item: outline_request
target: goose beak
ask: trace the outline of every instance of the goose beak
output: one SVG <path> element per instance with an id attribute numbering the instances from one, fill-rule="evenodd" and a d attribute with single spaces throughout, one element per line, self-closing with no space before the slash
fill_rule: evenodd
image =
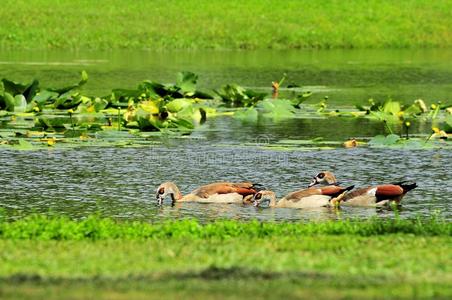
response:
<path id="1" fill-rule="evenodd" d="M 316 178 L 315 177 L 310 181 L 312 182 L 308 185 L 308 189 L 309 188 L 317 184 L 318 184 L 318 182 Z"/>
<path id="2" fill-rule="evenodd" d="M 156 197 L 157 202 L 160 207 L 163 203 L 164 198 L 157 192 Z"/>
<path id="3" fill-rule="evenodd" d="M 254 195 L 251 200 L 251 201 L 253 205 L 253 207 L 258 207 L 260 203 L 258 199 L 256 199 L 256 195 Z"/>

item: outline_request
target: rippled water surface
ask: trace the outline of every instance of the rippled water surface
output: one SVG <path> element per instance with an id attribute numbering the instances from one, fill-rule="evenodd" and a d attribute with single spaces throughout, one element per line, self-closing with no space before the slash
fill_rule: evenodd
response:
<path id="1" fill-rule="evenodd" d="M 446 150 L 417 151 L 361 149 L 348 150 L 344 149 L 317 151 L 278 151 L 264 150 L 254 147 L 235 147 L 227 148 L 200 141 L 184 141 L 178 145 L 137 148 L 89 148 L 81 150 L 55 150 L 31 152 L 0 151 L 0 161 L 3 171 L 0 181 L 2 187 L 1 204 L 4 208 L 30 212 L 52 210 L 79 217 L 98 211 L 103 214 L 120 218 L 149 219 L 196 217 L 203 219 L 223 218 L 294 219 L 336 218 L 338 213 L 342 216 L 353 216 L 366 217 L 389 213 L 389 211 L 364 208 L 344 208 L 339 213 L 328 209 L 310 210 L 272 209 L 245 207 L 238 205 L 210 205 L 185 203 L 181 206 L 156 208 L 155 189 L 162 181 L 172 180 L 178 184 L 183 192 L 187 193 L 201 184 L 224 180 L 252 180 L 263 184 L 281 196 L 297 188 L 305 187 L 317 171 L 327 169 L 334 171 L 343 184 L 362 186 L 409 178 L 417 181 L 419 188 L 408 194 L 403 201 L 402 216 L 428 215 L 434 210 L 440 210 L 452 217 L 448 197 L 452 191 L 452 183 L 449 176 L 452 153 Z"/>
<path id="2" fill-rule="evenodd" d="M 228 180 L 232 181 L 247 180 L 258 182 L 275 191 L 279 197 L 298 188 L 306 187 L 312 176 L 321 170 L 333 170 L 344 185 L 364 186 L 408 179 L 416 181 L 419 187 L 404 197 L 401 217 L 426 216 L 439 209 L 448 219 L 452 219 L 452 210 L 448 199 L 452 191 L 450 171 L 452 152 L 446 149 L 423 150 L 381 149 L 362 148 L 350 149 L 310 150 L 300 146 L 284 149 L 265 147 L 286 139 L 295 140 L 319 137 L 332 141 L 342 141 L 350 137 L 370 137 L 385 131 L 381 123 L 363 119 L 325 118 L 299 118 L 281 121 L 261 120 L 256 123 L 245 123 L 229 117 L 217 117 L 209 120 L 188 137 L 174 139 L 158 138 L 156 144 L 137 148 L 111 147 L 26 151 L 0 150 L 0 163 L 2 170 L 0 177 L 0 205 L 12 216 L 25 213 L 51 211 L 76 217 L 83 217 L 95 211 L 114 218 L 150 220 L 194 217 L 206 220 L 221 218 L 276 220 L 304 220 L 352 217 L 393 216 L 393 212 L 387 209 L 355 208 L 305 210 L 256 208 L 237 205 L 211 205 L 187 203 L 173 207 L 166 205 L 162 208 L 156 206 L 155 189 L 161 182 L 170 180 L 176 182 L 185 194 L 200 185 L 216 181 Z M 77 72 L 85 68 L 91 75 L 88 92 L 94 94 L 105 93 L 113 87 L 131 87 L 143 79 L 150 78 L 167 82 L 174 81 L 176 71 L 190 70 L 200 74 L 202 88 L 214 88 L 224 83 L 235 82 L 263 89 L 287 71 L 288 79 L 308 87 L 314 91 L 317 98 L 329 95 L 333 104 L 341 106 L 365 101 L 370 97 L 385 99 L 388 95 L 406 102 L 420 97 L 430 101 L 449 98 L 452 93 L 452 56 L 450 50 L 434 50 L 412 51 L 395 51 L 250 52 L 176 53 L 0 53 L 0 76 L 18 80 L 29 80 L 35 77 L 41 78 L 44 84 L 51 85 L 77 81 Z M 413 132 L 424 133 L 430 132 L 430 124 L 413 124 Z"/>

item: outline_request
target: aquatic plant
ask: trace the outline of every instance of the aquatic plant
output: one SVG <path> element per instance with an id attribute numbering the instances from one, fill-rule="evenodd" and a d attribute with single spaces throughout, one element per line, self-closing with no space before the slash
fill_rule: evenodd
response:
<path id="1" fill-rule="evenodd" d="M 82 95 L 79 90 L 88 80 L 87 72 L 83 71 L 81 75 L 81 80 L 77 83 L 66 87 L 41 89 L 37 80 L 27 84 L 23 84 L 4 79 L 0 83 L 0 108 L 16 115 L 20 113 L 28 113 L 32 115 L 23 115 L 24 120 L 29 117 L 34 116 L 34 122 L 26 126 L 31 129 L 54 130 L 72 129 L 69 135 L 75 137 L 78 129 L 92 129 L 101 130 L 106 121 L 118 117 L 118 130 L 123 122 L 126 127 L 144 130 L 157 130 L 168 129 L 185 131 L 194 129 L 194 124 L 206 120 L 206 111 L 192 99 L 212 99 L 212 96 L 196 89 L 198 76 L 190 72 L 178 72 L 176 83 L 166 85 L 151 81 L 142 81 L 135 90 L 115 89 L 106 97 L 91 97 Z M 59 110 L 69 110 L 69 124 L 67 119 L 59 117 Z M 125 108 L 123 115 L 119 112 L 121 108 Z M 115 108 L 117 112 L 110 109 Z"/>
<path id="2" fill-rule="evenodd" d="M 228 84 L 223 86 L 219 89 L 213 91 L 222 99 L 222 101 L 231 106 L 236 107 L 248 107 L 256 105 L 258 102 L 264 100 L 268 93 L 260 93 L 250 89 L 245 88 L 236 84 Z"/>
<path id="3" fill-rule="evenodd" d="M 371 139 L 368 144 L 371 147 L 393 147 L 411 149 L 436 148 L 450 148 L 452 145 L 452 143 L 441 140 L 430 139 L 436 133 L 433 130 L 433 134 L 426 138 L 403 138 L 398 135 L 390 134 L 386 136 L 382 135 L 378 135 L 372 138 Z"/>
<path id="4" fill-rule="evenodd" d="M 388 132 L 394 134 L 394 124 L 401 128 L 400 136 L 410 138 L 412 122 L 431 122 L 434 128 L 439 128 L 439 133 L 432 134 L 433 138 L 444 131 L 443 138 L 452 128 L 451 104 L 438 102 L 429 106 L 419 99 L 406 106 L 392 100 L 377 102 L 370 100 L 368 106 L 357 106 L 358 112 L 349 110 L 329 109 L 327 96 L 317 103 L 305 104 L 312 94 L 292 84 L 287 84 L 287 89 L 298 88 L 290 95 L 291 99 L 280 98 L 281 85 L 285 80 L 285 76 L 278 82 L 277 91 L 278 97 L 268 98 L 266 93 L 257 92 L 232 83 L 214 91 L 215 97 L 197 89 L 198 76 L 190 72 L 181 72 L 177 74 L 176 83 L 167 84 L 146 80 L 139 83 L 135 89 L 113 89 L 109 95 L 103 97 L 83 95 L 82 88 L 88 80 L 87 72 L 82 72 L 80 80 L 74 84 L 59 88 L 41 88 L 38 80 L 24 84 L 5 79 L 0 80 L 0 117 L 3 124 L 7 124 L 8 128 L 0 131 L 0 143 L 2 147 L 11 147 L 15 149 L 32 149 L 43 146 L 58 147 L 65 143 L 79 144 L 79 139 L 88 144 L 90 139 L 97 139 L 99 132 L 106 131 L 108 135 L 114 136 L 116 131 L 129 131 L 135 136 L 145 132 L 152 132 L 186 134 L 195 129 L 197 125 L 206 121 L 207 116 L 214 115 L 217 109 L 223 114 L 233 116 L 246 122 L 255 122 L 260 118 L 269 118 L 275 121 L 299 116 L 302 111 L 305 117 L 332 117 L 349 116 L 370 118 L 384 123 Z M 443 147 L 447 144 L 440 144 L 427 138 L 427 142 L 414 139 L 409 141 L 398 139 L 376 137 L 369 145 L 373 147 L 392 146 L 415 147 Z M 225 111 L 223 105 L 237 107 L 233 112 Z M 118 134 L 118 139 L 122 139 L 122 135 Z M 29 144 L 23 143 L 25 138 Z M 121 143 L 135 143 L 122 141 Z"/>
<path id="5" fill-rule="evenodd" d="M 136 89 L 113 89 L 110 95 L 106 98 L 111 107 L 129 107 L 131 100 L 134 104 L 143 101 L 147 101 L 162 100 L 167 102 L 176 99 L 182 98 L 213 99 L 213 96 L 205 92 L 199 91 L 196 87 L 198 76 L 191 72 L 179 72 L 177 75 L 177 80 L 175 84 L 164 84 L 153 81 L 147 80 L 144 81 L 139 84 Z"/>
<path id="6" fill-rule="evenodd" d="M 443 105 L 439 102 L 428 107 L 423 100 L 419 99 L 415 100 L 412 104 L 404 105 L 397 101 L 390 99 L 380 102 L 376 102 L 370 98 L 368 106 L 358 105 L 355 107 L 359 110 L 366 113 L 364 114 L 368 117 L 378 119 L 385 122 L 408 122 L 416 118 L 435 120 L 440 110 L 445 110 L 450 107 L 452 104 L 447 104 Z"/>

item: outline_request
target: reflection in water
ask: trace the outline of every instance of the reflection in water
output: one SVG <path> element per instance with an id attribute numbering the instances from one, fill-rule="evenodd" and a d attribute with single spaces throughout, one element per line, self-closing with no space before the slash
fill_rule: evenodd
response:
<path id="1" fill-rule="evenodd" d="M 270 93 L 272 81 L 279 80 L 285 72 L 288 76 L 286 82 L 301 85 L 314 92 L 313 101 L 318 101 L 328 94 L 331 103 L 342 104 L 364 103 L 370 98 L 384 100 L 389 97 L 401 101 L 411 101 L 421 98 L 429 102 L 448 99 L 452 88 L 452 49 L 414 49 L 397 50 L 379 49 L 377 50 L 332 50 L 302 51 L 298 50 L 282 51 L 198 51 L 152 52 L 140 51 L 84 52 L 52 51 L 48 52 L 30 51 L 0 51 L 0 78 L 5 77 L 18 81 L 30 81 L 35 78 L 39 78 L 44 86 L 63 86 L 78 80 L 80 71 L 85 70 L 90 74 L 90 78 L 86 88 L 89 93 L 99 96 L 119 87 L 132 88 L 145 78 L 168 83 L 175 81 L 176 73 L 180 71 L 191 71 L 200 75 L 200 87 L 206 89 L 218 88 L 225 83 L 235 83 L 254 88 L 266 88 Z M 281 94 L 287 93 L 282 89 Z"/>

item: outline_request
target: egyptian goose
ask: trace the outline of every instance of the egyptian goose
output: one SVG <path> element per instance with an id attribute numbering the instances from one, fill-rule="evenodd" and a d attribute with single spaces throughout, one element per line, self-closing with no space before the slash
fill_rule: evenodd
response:
<path id="1" fill-rule="evenodd" d="M 347 191 L 353 189 L 353 186 L 345 188 L 337 186 L 326 186 L 328 187 L 313 188 L 309 188 L 296 191 L 290 193 L 278 201 L 276 200 L 276 196 L 274 192 L 267 190 L 260 191 L 255 194 L 253 198 L 254 202 L 254 206 L 259 206 L 266 199 L 270 199 L 269 207 L 294 208 L 314 208 L 339 205 L 342 200 L 342 198 Z"/>
<path id="2" fill-rule="evenodd" d="M 227 182 L 221 182 L 213 183 L 199 187 L 199 188 L 184 196 L 181 193 L 178 187 L 172 182 L 165 182 L 158 187 L 156 193 L 156 198 L 159 205 L 162 205 L 164 198 L 168 195 L 170 195 L 173 204 L 176 202 L 189 202 L 212 203 L 244 203 L 244 200 L 251 198 L 254 194 L 258 192 L 258 184 L 254 184 L 250 182 L 233 183 Z"/>
<path id="3" fill-rule="evenodd" d="M 390 204 L 392 202 L 399 204 L 402 199 L 407 192 L 417 187 L 417 183 L 397 182 L 399 183 L 377 185 L 358 189 L 348 193 L 343 196 L 341 204 L 352 206 L 382 206 Z M 318 184 L 330 186 L 338 183 L 333 173 L 326 171 L 317 174 L 312 180 L 309 186 L 311 187 Z"/>

